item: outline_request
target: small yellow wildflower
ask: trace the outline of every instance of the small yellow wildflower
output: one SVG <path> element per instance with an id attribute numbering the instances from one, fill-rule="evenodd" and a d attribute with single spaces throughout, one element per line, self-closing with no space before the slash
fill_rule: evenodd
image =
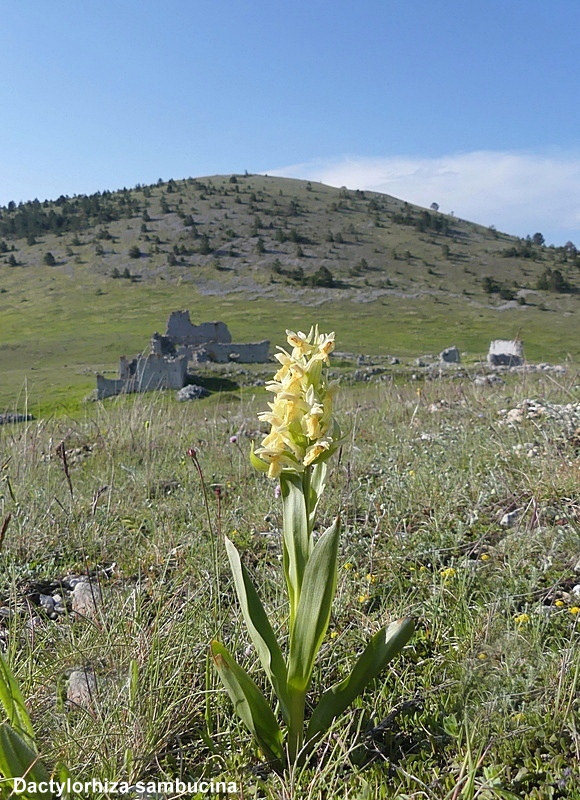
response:
<path id="1" fill-rule="evenodd" d="M 448 567 L 440 571 L 440 574 L 443 578 L 447 579 L 452 577 L 456 574 L 456 570 L 452 567 Z"/>
<path id="2" fill-rule="evenodd" d="M 525 624 L 529 622 L 530 620 L 530 616 L 526 613 L 522 613 L 518 615 L 517 615 L 514 620 L 516 624 L 520 626 Z"/>
<path id="3" fill-rule="evenodd" d="M 485 553 L 483 553 L 480 557 L 481 561 L 487 561 L 491 558 L 489 554 Z"/>
<path id="4" fill-rule="evenodd" d="M 554 605 L 560 608 L 564 606 L 565 604 L 563 603 L 565 602 L 560 599 L 559 599 L 555 601 Z"/>
<path id="5" fill-rule="evenodd" d="M 347 562 L 343 565 L 343 569 L 347 570 L 351 570 L 353 567 L 353 566 L 352 562 Z"/>
<path id="6" fill-rule="evenodd" d="M 572 606 L 574 607 L 569 608 L 569 612 L 574 615 L 576 615 L 580 613 L 580 607 L 576 606 Z"/>
<path id="7" fill-rule="evenodd" d="M 366 594 L 361 594 L 360 596 L 359 594 L 358 600 L 361 604 L 365 603 L 370 599 L 370 595 Z"/>
<path id="8" fill-rule="evenodd" d="M 480 652 L 477 656 L 478 659 L 481 660 L 486 660 L 487 658 L 487 654 L 484 652 Z"/>
<path id="9" fill-rule="evenodd" d="M 368 583 L 372 584 L 376 583 L 377 578 L 376 577 L 376 576 L 370 573 L 366 575 L 366 579 Z"/>
<path id="10" fill-rule="evenodd" d="M 332 631 L 330 634 L 330 638 L 333 639 L 337 638 L 339 635 L 340 634 L 336 631 Z"/>

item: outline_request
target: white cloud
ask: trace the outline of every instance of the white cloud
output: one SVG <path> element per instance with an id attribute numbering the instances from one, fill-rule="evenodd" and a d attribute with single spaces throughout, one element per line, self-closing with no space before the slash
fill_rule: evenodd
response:
<path id="1" fill-rule="evenodd" d="M 320 181 L 328 185 L 383 192 L 424 207 L 436 201 L 443 213 L 453 212 L 456 216 L 485 225 L 494 225 L 499 230 L 523 237 L 541 230 L 547 242 L 562 245 L 569 239 L 580 245 L 580 154 L 545 154 L 512 152 L 476 151 L 432 157 L 397 156 L 370 158 L 347 157 L 334 160 L 309 162 L 268 171 L 268 174 Z"/>

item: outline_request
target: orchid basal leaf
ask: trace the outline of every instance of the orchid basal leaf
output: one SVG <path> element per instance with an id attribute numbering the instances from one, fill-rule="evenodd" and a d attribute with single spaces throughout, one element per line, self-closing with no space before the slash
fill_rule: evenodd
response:
<path id="1" fill-rule="evenodd" d="M 379 631 L 373 636 L 349 675 L 342 681 L 324 692 L 314 710 L 309 723 L 306 736 L 307 741 L 328 729 L 335 717 L 342 713 L 373 679 L 377 677 L 392 658 L 398 654 L 413 634 L 415 624 L 411 618 L 405 618 L 394 622 Z"/>
<path id="2" fill-rule="evenodd" d="M 289 691 L 306 692 L 311 678 L 314 663 L 329 623 L 332 603 L 336 589 L 337 575 L 337 561 L 340 527 L 340 521 L 338 517 L 331 527 L 327 529 L 315 545 L 305 570 L 295 623 L 290 636 L 288 672 L 288 681 Z"/>
<path id="3" fill-rule="evenodd" d="M 49 786 L 50 776 L 43 764 L 39 761 L 36 751 L 7 723 L 2 723 L 0 727 L 0 776 L 7 780 L 25 777 L 27 784 Z M 47 787 L 47 791 L 26 791 L 23 796 L 31 800 L 52 800 L 53 794 Z"/>
<path id="4" fill-rule="evenodd" d="M 225 545 L 233 575 L 237 594 L 248 631 L 264 669 L 280 702 L 282 714 L 287 722 L 288 716 L 286 694 L 287 673 L 286 664 L 275 635 L 262 604 L 248 573 L 241 561 L 238 551 L 230 540 L 226 536 Z"/>
<path id="5" fill-rule="evenodd" d="M 240 667 L 225 647 L 217 641 L 212 641 L 211 650 L 215 666 L 234 706 L 235 711 L 253 735 L 258 745 L 266 757 L 273 762 L 282 762 L 284 755 L 282 743 L 282 733 L 275 717 L 264 696 L 256 684 L 242 667 Z"/>
<path id="6" fill-rule="evenodd" d="M 4 656 L 0 652 L 0 702 L 3 707 L 10 725 L 18 729 L 29 737 L 31 743 L 34 743 L 34 730 L 22 695 L 17 682 L 12 673 Z"/>

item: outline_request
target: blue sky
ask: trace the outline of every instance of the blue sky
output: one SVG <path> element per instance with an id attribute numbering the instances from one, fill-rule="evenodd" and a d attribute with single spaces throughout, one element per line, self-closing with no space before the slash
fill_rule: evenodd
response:
<path id="1" fill-rule="evenodd" d="M 301 0 L 98 0 L 30 0 L 3 5 L 0 27 L 0 101 L 4 119 L 0 131 L 0 203 L 117 188 L 164 179 L 247 171 L 277 174 L 385 192 L 425 206 L 437 201 L 440 209 L 520 236 L 542 231 L 550 243 L 580 242 L 580 73 L 577 42 L 580 20 L 579 0 Z"/>

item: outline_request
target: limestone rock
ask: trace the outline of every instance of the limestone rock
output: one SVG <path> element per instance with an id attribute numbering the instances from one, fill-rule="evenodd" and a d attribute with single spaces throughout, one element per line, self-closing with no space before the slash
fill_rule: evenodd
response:
<path id="1" fill-rule="evenodd" d="M 102 602 L 102 596 L 99 584 L 88 581 L 81 581 L 74 586 L 72 597 L 72 610 L 74 614 L 82 617 L 93 618 L 96 614 Z"/>
<path id="2" fill-rule="evenodd" d="M 209 396 L 209 391 L 202 387 L 197 385 L 188 385 L 177 391 L 177 401 L 186 401 L 200 399 Z"/>
<path id="3" fill-rule="evenodd" d="M 439 357 L 441 362 L 446 363 L 460 363 L 461 359 L 460 357 L 460 353 L 457 347 L 453 346 L 445 349 L 440 353 Z"/>
<path id="4" fill-rule="evenodd" d="M 76 669 L 70 674 L 67 689 L 66 699 L 70 706 L 74 706 L 86 709 L 90 709 L 94 707 L 97 695 L 97 687 L 96 676 L 90 668 Z"/>
<path id="5" fill-rule="evenodd" d="M 513 511 L 504 514 L 499 524 L 504 527 L 513 527 L 516 525 L 521 509 L 517 509 Z"/>

